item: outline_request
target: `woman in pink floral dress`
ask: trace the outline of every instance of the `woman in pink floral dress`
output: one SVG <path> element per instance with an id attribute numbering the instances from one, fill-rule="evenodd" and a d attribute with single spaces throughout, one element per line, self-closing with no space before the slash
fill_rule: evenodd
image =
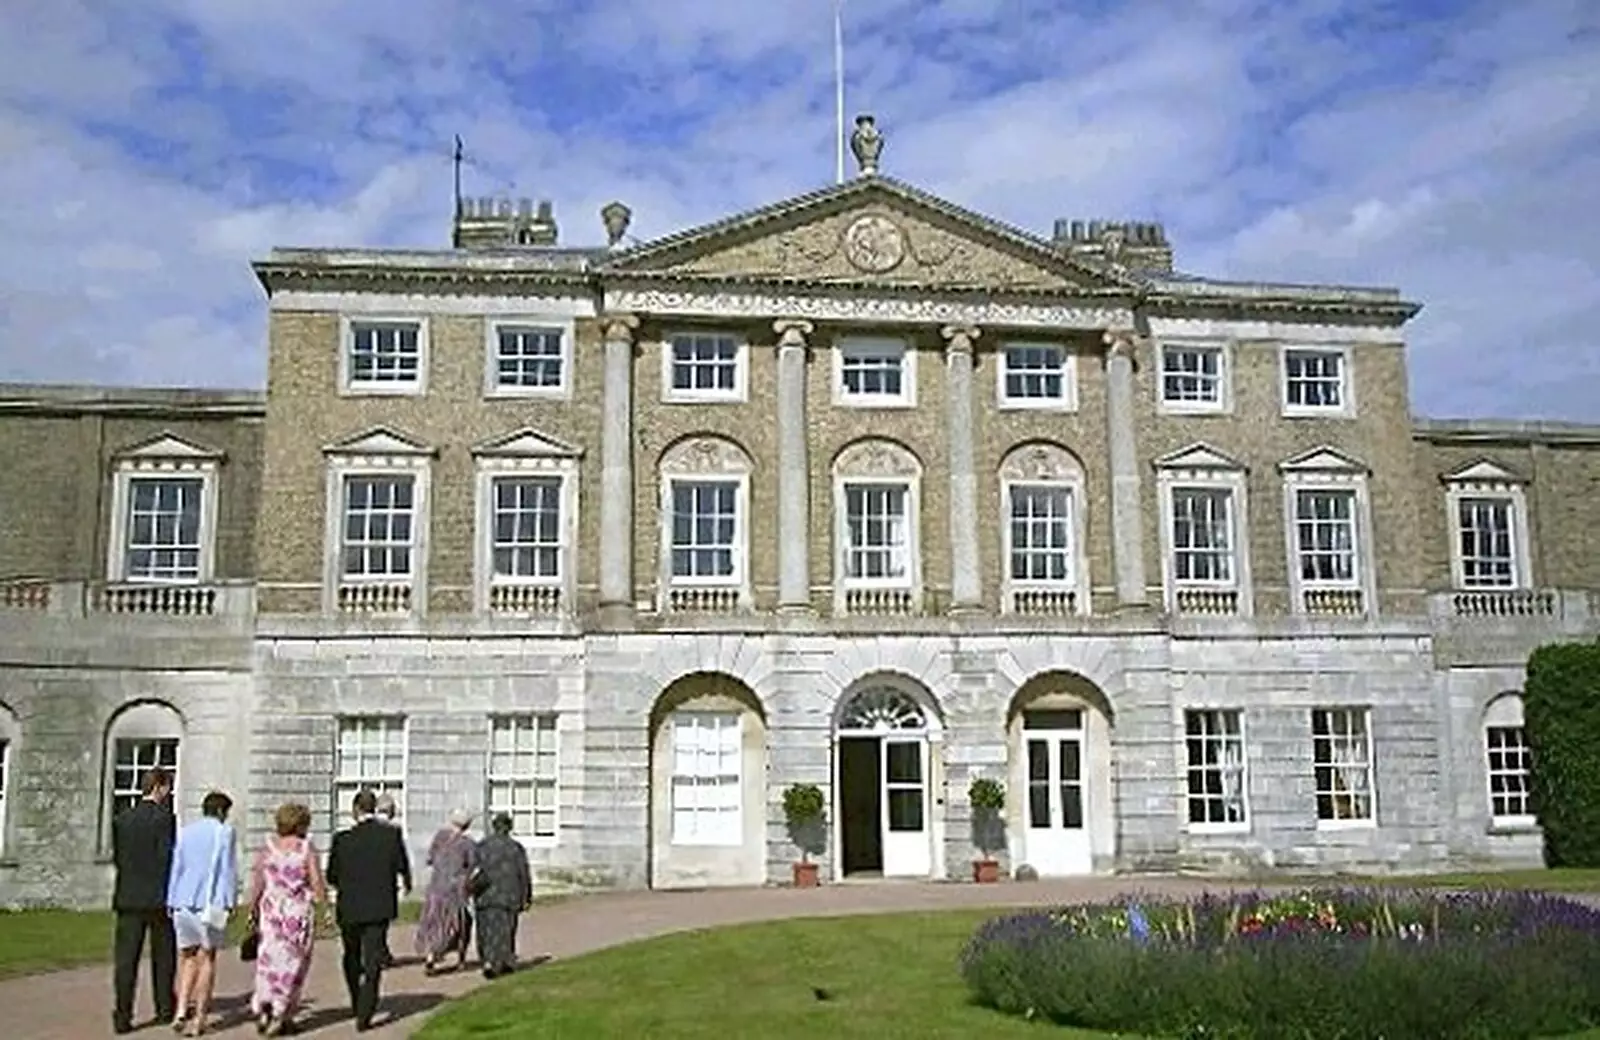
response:
<path id="1" fill-rule="evenodd" d="M 307 836 L 312 816 L 304 805 L 286 804 L 278 809 L 275 819 L 276 836 L 268 839 L 255 855 L 249 900 L 253 924 L 259 936 L 251 1010 L 256 1017 L 259 1032 L 274 1037 L 290 1030 L 310 968 L 315 930 L 315 904 L 326 901 L 326 890 L 316 851 Z"/>

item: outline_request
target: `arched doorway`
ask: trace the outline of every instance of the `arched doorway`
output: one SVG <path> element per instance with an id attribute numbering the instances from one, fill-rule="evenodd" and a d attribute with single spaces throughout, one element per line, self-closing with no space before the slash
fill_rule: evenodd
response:
<path id="1" fill-rule="evenodd" d="M 933 750 L 940 732 L 938 718 L 924 698 L 907 683 L 881 677 L 860 684 L 842 699 L 835 726 L 835 829 L 838 876 L 934 877 L 938 866 L 934 792 L 939 782 L 940 763 Z"/>
<path id="2" fill-rule="evenodd" d="M 1110 743 L 1112 712 L 1104 693 L 1087 678 L 1072 672 L 1054 671 L 1033 677 L 1016 692 L 1008 714 L 1008 740 L 1011 780 L 1009 787 L 1020 796 L 1009 800 L 1008 819 L 1014 862 L 1031 866 L 1042 878 L 1082 875 L 1110 867 L 1115 855 L 1115 806 Z"/>
<path id="3" fill-rule="evenodd" d="M 660 889 L 759 885 L 766 881 L 767 722 L 763 706 L 751 687 L 731 676 L 709 671 L 679 677 L 662 691 L 652 709 L 650 721 L 650 885 Z"/>

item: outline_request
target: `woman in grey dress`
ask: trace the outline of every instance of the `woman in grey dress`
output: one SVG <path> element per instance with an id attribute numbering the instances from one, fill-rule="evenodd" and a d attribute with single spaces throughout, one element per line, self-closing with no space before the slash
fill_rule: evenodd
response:
<path id="1" fill-rule="evenodd" d="M 491 835 L 480 842 L 477 848 L 477 863 L 481 888 L 475 899 L 478 935 L 479 956 L 484 976 L 491 979 L 514 970 L 516 964 L 515 943 L 519 915 L 531 906 L 533 892 L 526 850 L 511 835 L 513 821 L 507 813 L 498 813 L 491 822 Z"/>
<path id="2" fill-rule="evenodd" d="M 449 824 L 435 835 L 428 852 L 428 863 L 432 869 L 416 939 L 417 952 L 424 958 L 424 971 L 431 974 L 444 956 L 453 953 L 457 956 L 456 969 L 464 967 L 469 947 L 472 922 L 468 907 L 470 879 L 476 865 L 476 847 L 467 832 L 473 820 L 472 812 L 462 809 L 451 813 Z"/>

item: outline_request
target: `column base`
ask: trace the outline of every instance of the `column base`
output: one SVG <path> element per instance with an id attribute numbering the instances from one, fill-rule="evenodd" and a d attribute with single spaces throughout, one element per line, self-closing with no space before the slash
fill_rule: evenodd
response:
<path id="1" fill-rule="evenodd" d="M 960 603 L 951 605 L 947 611 L 947 616 L 955 618 L 969 618 L 985 614 L 985 607 L 980 603 Z"/>
<path id="2" fill-rule="evenodd" d="M 779 622 L 781 627 L 788 629 L 806 629 L 814 627 L 819 617 L 818 612 L 810 604 L 778 604 L 774 610 L 774 616 Z"/>
<path id="3" fill-rule="evenodd" d="M 637 618 L 633 605 L 624 603 L 600 604 L 597 613 L 597 626 L 603 630 L 627 632 L 635 630 Z"/>

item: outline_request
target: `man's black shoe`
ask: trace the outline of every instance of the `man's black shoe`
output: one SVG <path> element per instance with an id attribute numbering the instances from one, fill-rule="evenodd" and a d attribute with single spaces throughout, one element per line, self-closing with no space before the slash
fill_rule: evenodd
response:
<path id="1" fill-rule="evenodd" d="M 113 1018 L 112 1030 L 115 1035 L 126 1035 L 133 1032 L 133 1027 L 131 1021 L 119 1018 Z"/>

